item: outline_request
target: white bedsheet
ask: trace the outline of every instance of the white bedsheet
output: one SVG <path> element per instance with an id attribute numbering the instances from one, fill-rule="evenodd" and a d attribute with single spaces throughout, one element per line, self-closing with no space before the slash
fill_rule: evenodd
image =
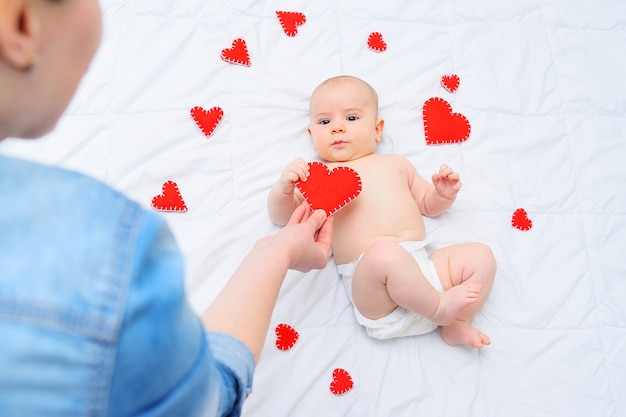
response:
<path id="1" fill-rule="evenodd" d="M 200 313 L 211 301 L 256 239 L 278 230 L 268 219 L 265 203 L 268 191 L 286 163 L 296 156 L 315 159 L 306 130 L 309 93 L 321 80 L 337 74 L 351 74 L 365 79 L 377 89 L 386 126 L 380 151 L 405 154 L 427 178 L 444 162 L 460 172 L 464 186 L 449 213 L 426 222 L 433 241 L 429 250 L 464 241 L 483 241 L 492 247 L 499 264 L 493 293 L 473 323 L 491 337 L 493 344 L 480 351 L 444 345 L 437 333 L 383 342 L 369 339 L 356 323 L 332 259 L 325 270 L 304 274 L 290 271 L 281 292 L 244 416 L 368 416 L 601 417 L 626 416 L 626 14 L 626 3 L 621 0 L 420 1 L 398 0 L 387 2 L 355 0 L 283 1 L 235 0 L 102 0 L 105 26 L 103 44 L 77 95 L 55 132 L 38 141 L 5 140 L 0 151 L 86 172 L 118 188 L 148 207 L 166 180 L 176 182 L 189 211 L 165 214 L 187 258 L 187 289 L 194 308 Z M 440 96 L 471 123 L 470 139 L 460 144 L 426 146 L 422 110 L 425 100 Z M 192 107 L 221 107 L 225 116 L 207 139 L 189 115 Z M 237 37 L 246 40 L 251 66 L 230 64 L 219 56 Z M 275 347 L 274 325 L 291 324 L 301 336 L 293 348 L 282 352 Z M 284 34 L 275 11 L 299 11 L 307 17 L 294 37 Z M 334 368 L 346 369 L 354 381 L 353 389 L 338 397 L 329 390 Z M 513 211 L 525 208 L 533 228 L 524 232 L 511 226 Z M 388 46 L 383 53 L 368 49 L 367 40 L 371 32 L 379 32 Z M 461 83 L 454 94 L 444 90 L 439 80 L 446 74 L 458 74 Z"/>

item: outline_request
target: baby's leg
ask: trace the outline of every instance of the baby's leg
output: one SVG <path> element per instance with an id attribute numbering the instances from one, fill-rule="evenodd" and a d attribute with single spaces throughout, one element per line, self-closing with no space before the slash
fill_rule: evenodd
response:
<path id="1" fill-rule="evenodd" d="M 441 249 L 433 253 L 431 257 L 434 263 L 443 286 L 447 291 L 454 288 L 470 285 L 480 287 L 480 293 L 476 301 L 462 312 L 453 322 L 446 326 L 442 327 L 442 337 L 445 342 L 452 345 L 461 344 L 478 348 L 490 343 L 489 338 L 468 323 L 483 306 L 493 286 L 496 268 L 495 260 L 491 251 L 486 245 L 479 243 L 468 243 L 456 245 Z"/>
<path id="2" fill-rule="evenodd" d="M 470 305 L 478 299 L 480 289 L 469 285 L 451 288 L 444 294 L 437 291 L 425 277 L 412 255 L 396 242 L 390 241 L 382 241 L 375 244 L 365 252 L 356 268 L 352 283 L 352 293 L 355 304 L 361 314 L 371 319 L 377 319 L 385 316 L 392 312 L 398 305 L 408 310 L 428 318 L 439 324 L 449 324 Z M 436 314 L 444 310 L 444 314 Z"/>

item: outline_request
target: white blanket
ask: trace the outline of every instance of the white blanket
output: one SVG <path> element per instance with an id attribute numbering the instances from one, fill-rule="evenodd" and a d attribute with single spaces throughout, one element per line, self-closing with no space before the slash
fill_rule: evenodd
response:
<path id="1" fill-rule="evenodd" d="M 426 220 L 433 249 L 464 241 L 482 241 L 492 247 L 499 265 L 492 294 L 473 323 L 492 338 L 492 344 L 480 351 L 445 345 L 437 333 L 388 341 L 371 340 L 357 324 L 332 259 L 325 270 L 304 274 L 290 271 L 284 283 L 243 416 L 420 416 L 553 417 L 626 416 L 626 1 L 614 0 L 423 1 L 401 0 L 381 2 L 357 0 L 281 1 L 243 0 L 102 0 L 105 23 L 103 43 L 72 104 L 54 132 L 39 141 L 5 140 L 0 151 L 82 171 L 105 181 L 148 207 L 167 181 L 175 181 L 188 211 L 164 213 L 187 259 L 187 289 L 194 308 L 200 313 L 212 300 L 256 239 L 277 231 L 265 212 L 267 193 L 286 163 L 295 157 L 316 159 L 306 130 L 309 93 L 319 82 L 332 75 L 351 74 L 369 81 L 380 94 L 380 114 L 386 121 L 381 153 L 394 152 L 407 156 L 426 179 L 444 162 L 459 171 L 464 185 L 454 206 L 443 216 Z M 461 143 L 426 145 L 423 104 L 434 97 L 443 98 L 472 125 L 469 138 Z M 195 122 L 190 109 L 220 107 L 224 115 L 208 138 Z M 290 324 L 300 335 L 290 350 L 276 349 L 274 326 Z M 246 43 L 250 66 L 227 62 L 222 57 L 238 38 Z M 353 388 L 340 396 L 330 392 L 334 369 L 344 368 L 353 380 Z M 306 20 L 288 37 L 275 11 L 301 12 Z M 512 227 L 512 215 L 522 207 L 533 224 L 529 231 Z M 442 75 L 458 75 L 459 87 L 452 93 L 441 86 Z M 378 52 L 368 47 L 368 37 L 378 31 L 387 49 Z"/>

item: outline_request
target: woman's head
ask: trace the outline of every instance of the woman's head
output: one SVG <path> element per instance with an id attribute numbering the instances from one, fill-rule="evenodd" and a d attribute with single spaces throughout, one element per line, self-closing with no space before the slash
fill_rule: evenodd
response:
<path id="1" fill-rule="evenodd" d="M 0 0 L 0 139 L 10 136 L 30 138 L 41 136 L 53 128 L 71 100 L 100 43 L 102 25 L 100 8 L 98 0 Z"/>

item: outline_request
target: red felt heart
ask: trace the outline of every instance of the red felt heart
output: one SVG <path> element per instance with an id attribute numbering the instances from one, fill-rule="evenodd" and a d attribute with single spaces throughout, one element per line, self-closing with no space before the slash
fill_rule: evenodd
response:
<path id="1" fill-rule="evenodd" d="M 324 209 L 327 213 L 330 216 L 349 203 L 361 193 L 361 180 L 357 172 L 348 167 L 342 166 L 329 170 L 326 165 L 319 162 L 309 162 L 310 174 L 306 181 L 300 181 L 296 182 L 296 186 L 312 209 Z"/>
<path id="2" fill-rule="evenodd" d="M 374 51 L 379 52 L 383 52 L 387 49 L 387 45 L 385 41 L 383 39 L 383 35 L 378 32 L 374 32 L 369 35 L 367 45 L 368 43 L 368 48 Z"/>
<path id="3" fill-rule="evenodd" d="M 245 40 L 238 38 L 232 42 L 231 48 L 226 48 L 222 50 L 221 54 L 221 58 L 225 61 L 230 63 L 237 64 L 249 67 L 251 63 L 247 47 Z"/>
<path id="4" fill-rule="evenodd" d="M 217 126 L 223 118 L 223 110 L 219 107 L 214 107 L 207 111 L 203 108 L 199 106 L 191 108 L 190 112 L 191 116 L 198 126 L 202 131 L 206 137 L 211 136 Z"/>
<path id="5" fill-rule="evenodd" d="M 345 370 L 341 368 L 336 368 L 332 374 L 333 380 L 330 384 L 330 390 L 333 394 L 338 395 L 344 394 L 349 391 L 353 388 L 353 382 L 352 378 L 349 373 Z"/>
<path id="6" fill-rule="evenodd" d="M 278 349 L 283 350 L 289 350 L 294 346 L 297 341 L 299 337 L 299 333 L 291 326 L 287 324 L 278 324 L 275 329 L 276 339 L 275 344 Z"/>
<path id="7" fill-rule="evenodd" d="M 165 211 L 186 212 L 187 208 L 176 183 L 172 181 L 166 181 L 162 187 L 162 194 L 156 196 L 152 199 L 151 206 L 158 211 Z"/>
<path id="8" fill-rule="evenodd" d="M 532 227 L 532 220 L 529 219 L 526 210 L 522 208 L 519 208 L 514 211 L 511 222 L 513 227 L 523 231 L 529 231 Z"/>
<path id="9" fill-rule="evenodd" d="M 430 145 L 449 143 L 461 143 L 468 139 L 471 129 L 470 124 L 466 117 L 459 113 L 453 113 L 450 104 L 442 98 L 434 97 L 427 100 L 423 106 L 423 114 L 426 143 Z"/>
<path id="10" fill-rule="evenodd" d="M 292 37 L 297 36 L 298 27 L 306 22 L 306 17 L 303 13 L 299 12 L 276 11 L 276 14 L 286 35 Z"/>
<path id="11" fill-rule="evenodd" d="M 443 75 L 441 79 L 441 83 L 444 88 L 449 92 L 451 93 L 455 93 L 458 88 L 460 84 L 460 79 L 457 74 L 454 74 L 450 75 Z"/>

